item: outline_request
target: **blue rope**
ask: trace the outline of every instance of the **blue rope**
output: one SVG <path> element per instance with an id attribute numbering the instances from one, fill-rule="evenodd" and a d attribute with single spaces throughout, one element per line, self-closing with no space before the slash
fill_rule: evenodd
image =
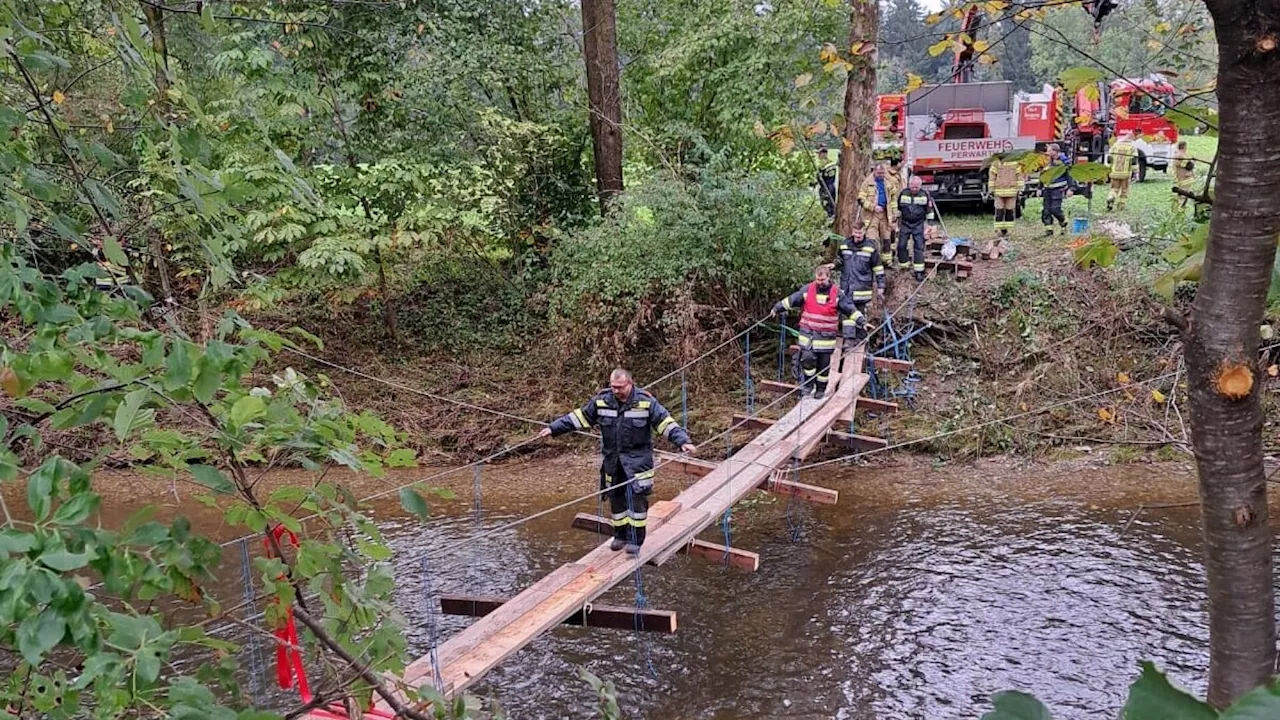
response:
<path id="1" fill-rule="evenodd" d="M 652 660 L 651 645 L 643 629 L 643 616 L 640 612 L 648 607 L 648 602 L 643 585 L 642 564 L 637 560 L 633 574 L 635 590 L 635 605 L 636 611 L 633 621 L 633 626 L 639 637 L 639 645 L 644 663 L 651 677 L 656 678 L 658 674 Z M 633 502 L 634 494 L 632 485 L 627 485 L 626 492 L 628 513 L 634 507 Z M 638 537 L 634 523 L 628 525 L 631 544 L 637 544 Z"/>
<path id="2" fill-rule="evenodd" d="M 258 613 L 251 568 L 251 560 L 248 545 L 248 538 L 242 538 L 239 543 L 242 567 L 241 579 L 245 604 L 245 622 L 255 624 Z M 261 641 L 257 632 L 251 632 L 249 639 L 249 668 L 251 693 L 256 704 L 261 702 L 264 689 L 261 682 L 265 676 L 265 660 L 262 654 Z"/>
<path id="3" fill-rule="evenodd" d="M 682 418 L 681 427 L 686 429 L 689 427 L 688 418 L 687 380 L 685 370 L 681 370 L 681 400 Z"/>
<path id="4" fill-rule="evenodd" d="M 475 520 L 480 521 L 482 512 L 482 472 L 483 462 L 474 466 L 473 491 L 473 501 Z"/>
<path id="5" fill-rule="evenodd" d="M 423 577 L 423 591 L 426 598 L 427 608 L 427 627 L 429 646 L 429 656 L 431 661 L 433 673 L 433 683 L 437 692 L 443 692 L 443 679 L 439 659 L 439 643 L 441 633 L 439 619 L 438 602 L 429 559 L 424 555 L 421 561 L 421 569 Z"/>
<path id="6" fill-rule="evenodd" d="M 727 567 L 729 563 L 731 540 L 731 521 L 732 507 L 726 509 L 723 514 L 721 523 L 724 539 L 724 544 L 725 550 L 722 561 Z"/>
<path id="7" fill-rule="evenodd" d="M 793 510 L 796 506 L 798 501 L 794 493 L 789 493 L 789 497 L 786 512 L 786 516 L 790 539 L 794 544 L 800 540 L 802 528 L 797 518 L 798 512 L 793 515 Z M 791 478 L 794 482 L 798 476 L 798 472 L 799 458 L 793 454 Z"/>
<path id="8" fill-rule="evenodd" d="M 754 383 L 751 370 L 751 356 L 750 333 L 749 331 L 745 337 L 744 372 L 745 376 L 746 398 L 746 405 L 748 415 L 754 416 L 754 406 L 755 394 Z"/>
<path id="9" fill-rule="evenodd" d="M 787 332 L 786 317 L 784 316 L 779 323 L 778 358 L 777 381 L 782 382 L 784 378 L 784 374 L 787 345 Z"/>

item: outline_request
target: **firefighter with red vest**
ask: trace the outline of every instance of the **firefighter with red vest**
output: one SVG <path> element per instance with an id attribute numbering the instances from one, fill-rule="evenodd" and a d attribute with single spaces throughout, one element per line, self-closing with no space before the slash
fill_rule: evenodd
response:
<path id="1" fill-rule="evenodd" d="M 841 336 L 861 340 L 866 333 L 862 314 L 848 296 L 842 296 L 838 285 L 832 283 L 830 266 L 822 265 L 815 269 L 814 280 L 775 305 L 774 314 L 781 316 L 798 307 L 802 312 L 799 324 L 799 363 L 803 373 L 802 387 L 805 394 L 812 388 L 815 398 L 823 398 L 828 383 L 832 355 Z"/>

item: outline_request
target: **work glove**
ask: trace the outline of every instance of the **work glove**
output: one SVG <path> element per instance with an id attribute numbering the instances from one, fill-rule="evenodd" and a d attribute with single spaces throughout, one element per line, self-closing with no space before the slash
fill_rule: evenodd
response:
<path id="1" fill-rule="evenodd" d="M 776 303 L 773 309 L 773 315 L 780 318 L 785 316 L 787 312 L 784 306 L 780 303 Z"/>

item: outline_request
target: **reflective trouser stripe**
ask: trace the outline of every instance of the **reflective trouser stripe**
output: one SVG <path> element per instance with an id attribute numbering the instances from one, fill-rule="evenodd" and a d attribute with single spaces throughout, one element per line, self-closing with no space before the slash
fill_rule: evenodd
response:
<path id="1" fill-rule="evenodd" d="M 913 271 L 921 272 L 925 270 L 925 263 L 913 263 Z"/>
<path id="2" fill-rule="evenodd" d="M 852 293 L 852 297 L 856 299 L 871 299 L 873 296 L 873 290 L 854 290 Z"/>
<path id="3" fill-rule="evenodd" d="M 621 513 L 613 513 L 611 517 L 611 522 L 612 526 L 617 527 L 626 526 L 630 524 L 630 519 L 628 516 L 628 512 L 625 511 Z"/>

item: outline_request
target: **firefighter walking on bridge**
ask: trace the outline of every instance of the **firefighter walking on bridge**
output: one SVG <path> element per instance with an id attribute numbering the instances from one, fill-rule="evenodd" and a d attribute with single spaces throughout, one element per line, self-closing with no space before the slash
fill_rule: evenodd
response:
<path id="1" fill-rule="evenodd" d="M 611 373 L 609 387 L 599 392 L 583 406 L 555 420 L 540 431 L 539 437 L 556 436 L 576 431 L 586 431 L 593 425 L 599 427 L 602 462 L 600 470 L 600 487 L 609 498 L 614 536 L 610 547 L 614 551 L 625 549 L 631 555 L 637 555 L 645 539 L 649 498 L 654 481 L 653 433 L 661 434 L 687 454 L 693 454 L 697 449 L 686 432 L 655 397 L 644 389 L 635 387 L 631 371 L 618 367 Z"/>

